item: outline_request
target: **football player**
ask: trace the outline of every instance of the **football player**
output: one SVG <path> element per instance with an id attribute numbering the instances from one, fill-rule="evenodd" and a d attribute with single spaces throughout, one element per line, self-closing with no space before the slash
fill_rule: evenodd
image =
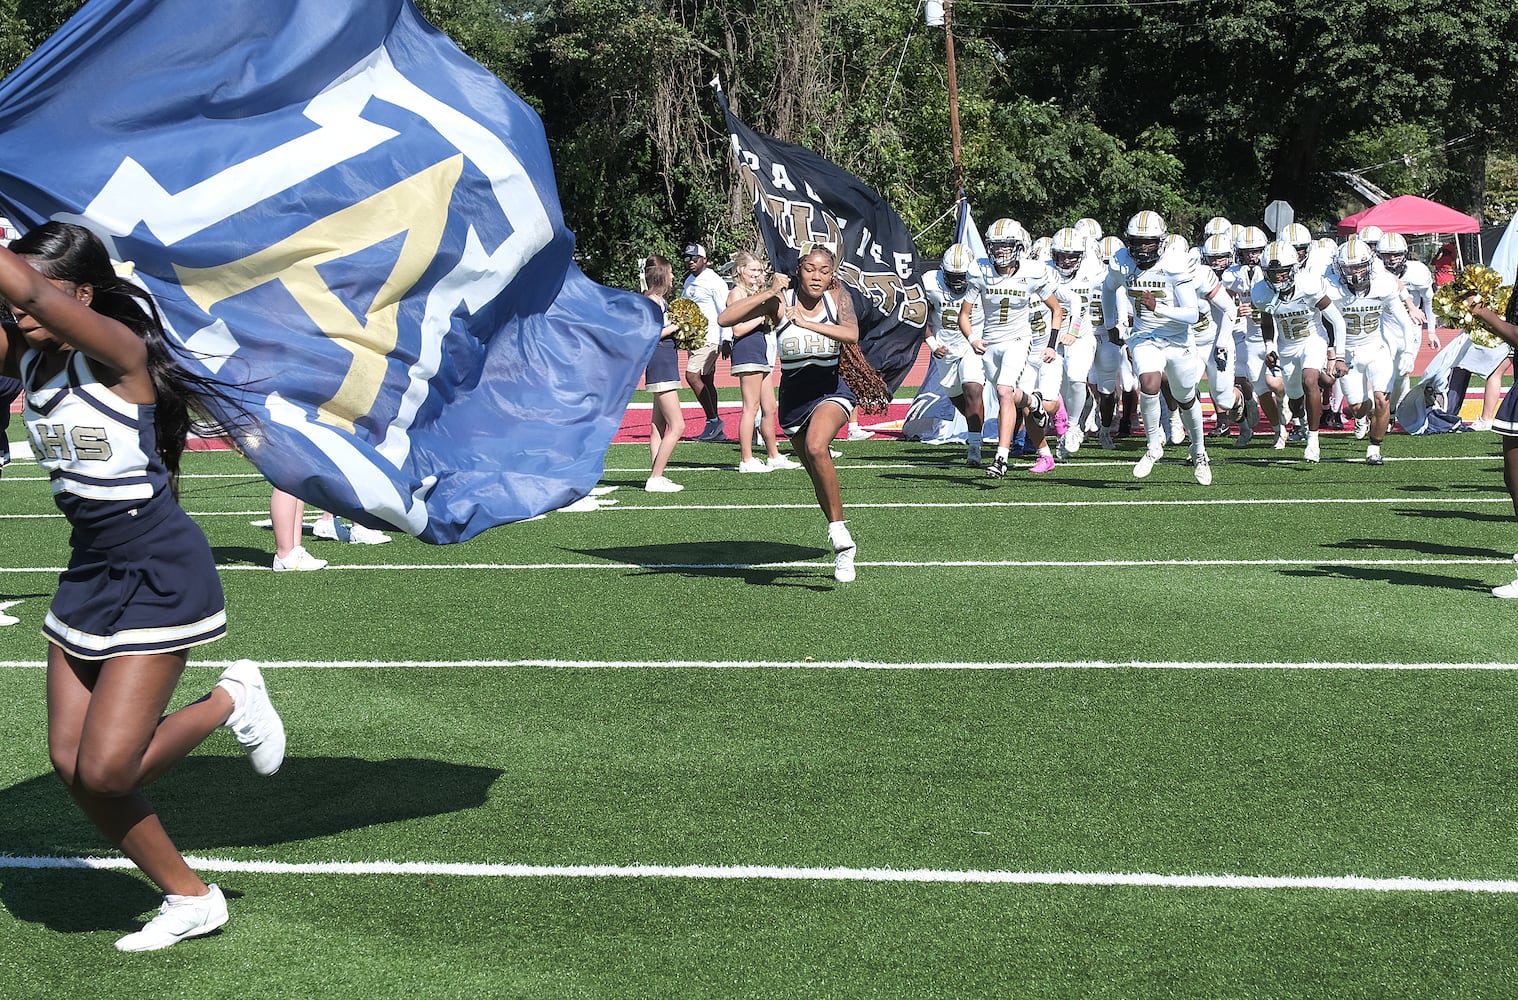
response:
<path id="1" fill-rule="evenodd" d="M 1358 427 L 1368 417 L 1368 445 L 1365 462 L 1370 465 L 1384 465 L 1380 447 L 1390 427 L 1390 395 L 1397 373 L 1390 344 L 1394 342 L 1416 354 L 1418 334 L 1390 272 L 1374 272 L 1371 248 L 1354 237 L 1340 247 L 1327 287 L 1344 321 L 1344 356 L 1335 364 Z"/>
<path id="2" fill-rule="evenodd" d="M 1202 433 L 1202 413 L 1196 395 L 1198 366 L 1190 329 L 1199 320 L 1200 312 L 1191 259 L 1185 254 L 1163 252 L 1168 229 L 1162 217 L 1150 210 L 1133 215 L 1126 229 L 1126 248 L 1115 254 L 1103 285 L 1103 314 L 1109 318 L 1117 316 L 1120 295 L 1130 301 L 1133 319 L 1127 342 L 1138 376 L 1141 414 L 1146 434 L 1146 450 L 1132 470 L 1135 478 L 1146 478 L 1164 452 L 1165 428 L 1162 421 L 1161 382 L 1167 377 L 1191 438 L 1194 477 L 1200 485 L 1210 485 L 1212 475 Z M 1116 342 L 1121 334 L 1116 326 L 1109 326 L 1109 338 Z"/>
<path id="3" fill-rule="evenodd" d="M 954 244 L 942 255 L 941 268 L 924 276 L 924 289 L 929 304 L 927 345 L 942 372 L 941 383 L 955 409 L 964 416 L 967 427 L 966 466 L 981 468 L 985 405 L 984 398 L 985 366 L 982 354 L 971 349 L 969 338 L 960 330 L 959 315 L 968 291 L 970 274 L 977 267 L 972 250 L 964 244 Z M 972 332 L 979 332 L 983 326 L 981 310 L 977 306 L 971 310 L 970 327 Z"/>

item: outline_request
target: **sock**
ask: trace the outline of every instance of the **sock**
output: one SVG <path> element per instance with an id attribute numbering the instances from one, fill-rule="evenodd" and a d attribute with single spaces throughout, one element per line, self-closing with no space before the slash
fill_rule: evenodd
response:
<path id="1" fill-rule="evenodd" d="M 1150 394 L 1140 393 L 1140 412 L 1144 426 L 1148 450 L 1158 453 L 1162 451 L 1165 443 L 1164 432 L 1165 427 L 1161 417 L 1163 406 L 1160 394 Z"/>
<path id="2" fill-rule="evenodd" d="M 1307 438 L 1306 443 L 1314 445 L 1318 444 L 1319 432 L 1309 430 L 1307 433 Z"/>
<path id="3" fill-rule="evenodd" d="M 1368 445 L 1367 452 L 1367 457 L 1379 457 L 1381 452 L 1379 444 L 1373 443 Z"/>
<path id="4" fill-rule="evenodd" d="M 247 688 L 241 681 L 234 678 L 222 677 L 215 686 L 225 689 L 231 697 L 233 702 L 233 708 L 229 715 L 227 724 L 241 712 L 247 697 Z"/>
<path id="5" fill-rule="evenodd" d="M 1203 420 L 1202 409 L 1198 400 L 1194 400 L 1190 407 L 1181 410 L 1182 418 L 1194 447 L 1199 450 L 1202 446 L 1203 430 Z"/>
<path id="6" fill-rule="evenodd" d="M 1046 457 L 1052 457 L 1052 452 L 1050 447 L 1046 442 L 1038 448 L 1037 453 L 1039 456 Z"/>
<path id="7" fill-rule="evenodd" d="M 828 524 L 828 532 L 829 538 L 835 552 L 855 546 L 855 544 L 844 521 L 835 521 Z"/>
<path id="8" fill-rule="evenodd" d="M 998 447 L 996 451 L 996 460 L 1005 461 L 1010 457 L 1010 447 Z"/>

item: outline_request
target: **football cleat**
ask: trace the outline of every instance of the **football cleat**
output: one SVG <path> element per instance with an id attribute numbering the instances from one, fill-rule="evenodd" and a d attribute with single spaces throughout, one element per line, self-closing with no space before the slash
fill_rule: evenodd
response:
<path id="1" fill-rule="evenodd" d="M 1005 477 L 1008 471 L 1008 464 L 1006 459 L 1001 457 L 997 457 L 986 470 L 985 475 L 989 478 L 1001 478 Z"/>

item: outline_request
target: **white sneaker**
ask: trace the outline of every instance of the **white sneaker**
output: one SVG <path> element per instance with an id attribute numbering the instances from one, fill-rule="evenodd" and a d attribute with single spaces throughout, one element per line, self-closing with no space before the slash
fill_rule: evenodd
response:
<path id="1" fill-rule="evenodd" d="M 1185 440 L 1186 434 L 1181 414 L 1178 410 L 1171 412 L 1167 425 L 1166 442 L 1172 446 L 1181 444 Z"/>
<path id="2" fill-rule="evenodd" d="M 777 455 L 768 459 L 766 464 L 770 470 L 780 470 L 801 468 L 801 464 L 782 455 Z"/>
<path id="3" fill-rule="evenodd" d="M 1212 475 L 1210 467 L 1210 459 L 1206 453 L 1201 453 L 1193 456 L 1193 472 L 1197 483 L 1203 486 L 1209 486 L 1212 482 Z"/>
<path id="4" fill-rule="evenodd" d="M 663 476 L 650 477 L 645 486 L 645 491 L 653 493 L 672 493 L 679 492 L 685 488 L 681 485 L 675 483 Z"/>
<path id="5" fill-rule="evenodd" d="M 766 473 L 772 471 L 772 468 L 764 462 L 756 458 L 751 458 L 747 460 L 741 461 L 737 467 L 737 471 L 741 473 Z"/>
<path id="6" fill-rule="evenodd" d="M 1365 439 L 1368 435 L 1370 428 L 1370 417 L 1360 417 L 1355 419 L 1354 424 L 1354 435 L 1356 439 L 1361 440 Z"/>
<path id="7" fill-rule="evenodd" d="M 218 683 L 232 695 L 235 707 L 224 726 L 229 729 L 245 750 L 256 773 L 267 776 L 278 772 L 284 758 L 286 746 L 286 734 L 280 717 L 271 703 L 260 671 L 254 661 L 243 658 L 224 670 Z"/>
<path id="8" fill-rule="evenodd" d="M 1491 592 L 1495 597 L 1507 599 L 1514 598 L 1518 598 L 1518 578 L 1515 578 L 1513 582 L 1493 588 Z M 1514 555 L 1514 562 L 1518 564 L 1518 555 Z"/>
<path id="9" fill-rule="evenodd" d="M 1309 438 L 1304 451 L 1304 460 L 1311 463 L 1316 463 L 1320 461 L 1320 449 L 1318 440 Z"/>
<path id="10" fill-rule="evenodd" d="M 115 944 L 116 949 L 125 952 L 153 951 L 169 947 L 183 940 L 212 933 L 227 922 L 228 916 L 225 897 L 217 885 L 211 884 L 205 896 L 166 895 L 157 915 L 139 930 L 121 938 Z"/>
<path id="11" fill-rule="evenodd" d="M 836 449 L 830 448 L 829 451 L 830 457 L 834 459 L 842 457 L 842 452 Z"/>
<path id="12" fill-rule="evenodd" d="M 1142 479 L 1149 476 L 1156 463 L 1163 453 L 1147 450 L 1133 468 L 1133 477 Z"/>
<path id="13" fill-rule="evenodd" d="M 392 540 L 390 536 L 380 531 L 354 523 L 350 526 L 348 531 L 350 544 L 378 545 L 387 543 Z"/>
<path id="14" fill-rule="evenodd" d="M 853 582 L 856 578 L 855 559 L 857 552 L 857 544 L 851 544 L 843 548 L 835 551 L 834 577 L 836 581 L 843 583 Z"/>
<path id="15" fill-rule="evenodd" d="M 1487 431 L 1492 429 L 1493 425 L 1493 421 L 1481 418 L 1479 418 L 1471 423 L 1471 430 L 1476 431 Z"/>
<path id="16" fill-rule="evenodd" d="M 321 517 L 313 524 L 312 533 L 316 539 L 339 540 L 342 534 L 336 517 Z"/>
<path id="17" fill-rule="evenodd" d="M 313 557 L 303 547 L 298 545 L 291 549 L 285 557 L 280 557 L 276 554 L 272 563 L 272 569 L 277 572 L 294 571 L 309 571 L 320 570 L 328 565 L 327 561 Z"/>
<path id="18" fill-rule="evenodd" d="M 1277 429 L 1276 437 L 1272 445 L 1273 450 L 1284 450 L 1287 442 L 1287 433 L 1286 428 L 1282 427 Z"/>
<path id="19" fill-rule="evenodd" d="M 848 440 L 854 441 L 871 439 L 875 436 L 873 432 L 864 429 L 857 425 L 850 425 L 848 435 Z"/>
<path id="20" fill-rule="evenodd" d="M 1071 426 L 1061 438 L 1061 443 L 1067 452 L 1072 455 L 1078 453 L 1085 440 L 1085 434 L 1079 427 Z"/>

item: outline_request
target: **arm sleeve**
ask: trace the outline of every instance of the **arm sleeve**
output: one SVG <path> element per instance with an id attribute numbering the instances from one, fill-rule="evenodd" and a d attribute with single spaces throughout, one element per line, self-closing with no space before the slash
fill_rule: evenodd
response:
<path id="1" fill-rule="evenodd" d="M 1200 313 L 1195 282 L 1188 275 L 1173 282 L 1175 293 L 1174 301 L 1158 304 L 1153 313 L 1166 321 L 1180 322 L 1190 325 L 1197 323 Z"/>
<path id="2" fill-rule="evenodd" d="M 1329 334 L 1329 347 L 1337 353 L 1342 350 L 1345 325 L 1343 317 L 1335 303 L 1328 299 L 1328 305 L 1320 310 L 1320 315 Z"/>

